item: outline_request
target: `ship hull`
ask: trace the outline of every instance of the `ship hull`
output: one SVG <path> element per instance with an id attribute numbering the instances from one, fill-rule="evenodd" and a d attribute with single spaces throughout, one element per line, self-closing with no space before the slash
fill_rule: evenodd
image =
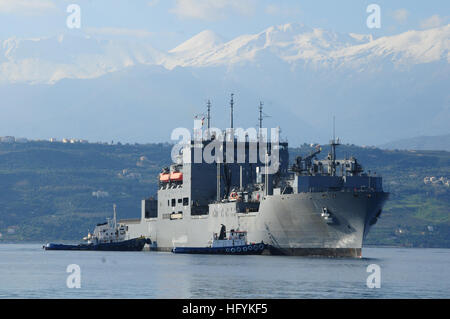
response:
<path id="1" fill-rule="evenodd" d="M 280 249 L 273 246 L 269 246 L 269 254 L 272 255 L 302 256 L 309 257 L 329 257 L 336 258 L 341 257 L 358 258 L 362 257 L 362 248 L 286 248 Z"/>
<path id="2" fill-rule="evenodd" d="M 50 243 L 43 246 L 43 250 L 67 250 L 90 251 L 142 251 L 147 241 L 145 238 L 136 238 L 132 239 L 119 242 L 110 243 L 92 244 L 69 245 L 61 244 L 56 244 Z"/>
<path id="3" fill-rule="evenodd" d="M 171 251 L 175 247 L 208 247 L 213 234 L 218 232 L 222 224 L 226 225 L 227 229 L 238 229 L 248 231 L 248 241 L 252 243 L 264 243 L 269 246 L 264 253 L 276 255 L 313 256 L 342 257 L 361 257 L 363 240 L 380 215 L 383 206 L 388 197 L 386 192 L 315 192 L 284 195 L 273 195 L 264 197 L 261 201 L 259 211 L 254 213 L 240 213 L 233 210 L 233 204 L 211 204 L 209 214 L 201 216 L 186 216 L 178 220 L 171 220 L 159 218 L 142 222 L 154 244 L 151 249 L 162 251 Z M 330 216 L 328 219 L 321 216 L 325 207 Z"/>
<path id="4" fill-rule="evenodd" d="M 267 246 L 262 243 L 258 244 L 244 245 L 239 246 L 221 247 L 175 247 L 172 251 L 173 253 L 182 254 L 208 254 L 231 255 L 258 255 L 262 254 L 266 247 Z"/>
<path id="5" fill-rule="evenodd" d="M 257 230 L 264 241 L 270 244 L 272 254 L 294 255 L 301 256 L 359 257 L 361 257 L 363 241 L 370 229 L 376 222 L 377 214 L 378 218 L 388 194 L 380 192 L 376 193 L 328 192 L 326 193 L 306 193 L 269 197 L 262 201 L 260 209 L 261 216 L 257 221 Z M 325 208 L 330 217 L 326 218 L 322 215 Z"/>

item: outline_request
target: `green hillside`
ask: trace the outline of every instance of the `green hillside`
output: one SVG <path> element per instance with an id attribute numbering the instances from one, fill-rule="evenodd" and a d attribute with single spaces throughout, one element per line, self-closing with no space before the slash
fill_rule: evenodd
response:
<path id="1" fill-rule="evenodd" d="M 78 240 L 97 223 L 112 215 L 112 204 L 117 203 L 119 218 L 137 218 L 140 213 L 140 200 L 156 193 L 158 174 L 161 168 L 170 164 L 171 144 L 121 145 L 93 144 L 70 144 L 43 142 L 13 143 L 0 143 L 0 241 L 34 241 L 45 242 L 51 240 Z M 391 197 L 380 220 L 369 235 L 365 244 L 399 245 L 421 247 L 450 247 L 450 188 L 441 183 L 424 184 L 424 177 L 430 176 L 450 178 L 450 153 L 442 151 L 390 151 L 343 144 L 338 150 L 339 157 L 355 155 L 365 168 L 384 177 L 384 188 L 391 193 Z M 309 153 L 313 148 L 306 145 L 291 150 L 291 161 L 296 155 Z M 321 155 L 326 156 L 326 146 Z"/>

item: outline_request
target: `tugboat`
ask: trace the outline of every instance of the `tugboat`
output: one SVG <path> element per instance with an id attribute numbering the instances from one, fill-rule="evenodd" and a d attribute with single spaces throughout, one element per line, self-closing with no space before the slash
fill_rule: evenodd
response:
<path id="1" fill-rule="evenodd" d="M 116 206 L 114 203 L 114 216 L 112 220 L 108 218 L 105 223 L 97 224 L 92 235 L 89 231 L 87 236 L 82 239 L 87 242 L 86 243 L 75 245 L 71 245 L 48 243 L 42 247 L 45 250 L 85 250 L 108 251 L 141 251 L 145 245 L 151 243 L 150 239 L 146 238 L 142 236 L 137 238 L 125 240 L 126 236 L 127 226 L 123 224 L 118 224 L 116 217 Z"/>
<path id="2" fill-rule="evenodd" d="M 214 233 L 213 238 L 209 247 L 176 247 L 172 249 L 172 253 L 187 254 L 209 254 L 232 255 L 260 255 L 268 246 L 262 242 L 260 243 L 247 243 L 247 231 L 230 230 L 228 238 L 225 225 L 222 224 L 220 234 Z"/>

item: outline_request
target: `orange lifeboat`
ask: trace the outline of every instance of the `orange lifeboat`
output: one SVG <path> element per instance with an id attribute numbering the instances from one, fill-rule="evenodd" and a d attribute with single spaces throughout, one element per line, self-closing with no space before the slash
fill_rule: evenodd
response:
<path id="1" fill-rule="evenodd" d="M 169 182 L 170 178 L 170 174 L 168 173 L 161 173 L 159 178 L 160 180 L 160 182 L 166 183 L 164 182 Z"/>
<path id="2" fill-rule="evenodd" d="M 180 172 L 174 172 L 170 173 L 170 180 L 173 181 L 182 181 L 183 179 L 183 174 Z"/>

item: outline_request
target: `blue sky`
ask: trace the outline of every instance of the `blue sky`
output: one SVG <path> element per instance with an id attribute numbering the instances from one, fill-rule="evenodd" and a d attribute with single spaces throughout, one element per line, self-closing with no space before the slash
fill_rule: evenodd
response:
<path id="1" fill-rule="evenodd" d="M 227 39 L 231 39 L 239 35 L 259 32 L 270 26 L 292 22 L 300 22 L 312 27 L 319 27 L 345 33 L 352 32 L 357 33 L 372 34 L 376 37 L 404 32 L 413 29 L 422 29 L 449 23 L 450 15 L 450 1 L 444 0 L 415 1 L 407 0 L 386 1 L 382 0 L 372 1 L 337 1 L 333 0 L 311 1 L 281 0 L 275 1 L 263 0 L 81 0 L 0 0 L 0 40 L 12 37 L 40 37 L 57 35 L 63 33 L 86 33 L 109 37 L 126 37 L 148 42 L 158 49 L 168 50 L 194 35 L 206 29 L 213 30 Z M 81 29 L 68 29 L 66 25 L 67 6 L 73 2 L 81 6 Z M 373 3 L 381 7 L 381 29 L 369 29 L 365 23 L 369 14 L 366 10 L 367 6 Z"/>

